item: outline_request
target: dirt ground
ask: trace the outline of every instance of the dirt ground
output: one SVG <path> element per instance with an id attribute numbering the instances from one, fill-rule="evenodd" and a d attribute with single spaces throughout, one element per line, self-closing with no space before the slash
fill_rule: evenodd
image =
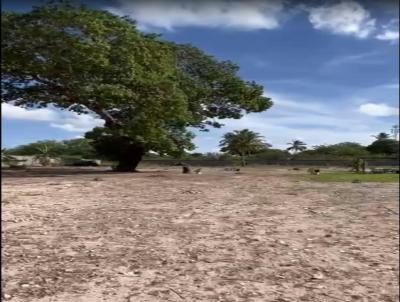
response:
<path id="1" fill-rule="evenodd" d="M 2 294 L 5 301 L 75 302 L 216 301 L 322 301 L 326 302 L 349 301 L 394 302 L 399 300 L 399 229 L 398 184 L 350 183 L 314 183 L 301 181 L 293 175 L 305 172 L 266 168 L 260 169 L 246 169 L 238 174 L 221 168 L 205 169 L 203 175 L 182 175 L 178 169 L 158 170 L 147 169 L 141 173 L 128 174 L 106 173 L 94 169 L 3 172 L 2 193 Z"/>

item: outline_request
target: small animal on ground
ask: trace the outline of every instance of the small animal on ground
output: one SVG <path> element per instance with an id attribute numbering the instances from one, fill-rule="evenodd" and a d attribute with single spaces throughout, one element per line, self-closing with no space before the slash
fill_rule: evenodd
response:
<path id="1" fill-rule="evenodd" d="M 309 174 L 314 175 L 319 175 L 320 173 L 320 169 L 310 168 L 307 170 Z"/>
<path id="2" fill-rule="evenodd" d="M 191 170 L 189 166 L 184 165 L 182 168 L 182 173 L 185 174 L 190 174 L 191 172 Z"/>
<path id="3" fill-rule="evenodd" d="M 201 169 L 202 168 L 199 168 L 193 171 L 197 174 L 202 174 Z"/>
<path id="4" fill-rule="evenodd" d="M 239 172 L 240 170 L 240 168 L 239 168 L 227 167 L 229 168 L 224 168 L 224 171 L 232 171 Z"/>

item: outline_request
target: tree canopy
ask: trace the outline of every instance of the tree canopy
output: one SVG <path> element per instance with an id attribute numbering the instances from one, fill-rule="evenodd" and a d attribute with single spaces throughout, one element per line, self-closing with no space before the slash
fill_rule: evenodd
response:
<path id="1" fill-rule="evenodd" d="M 263 87 L 253 82 L 244 81 L 237 75 L 238 66 L 229 61 L 219 61 L 191 45 L 182 45 L 166 41 L 155 35 L 140 33 L 130 18 L 116 16 L 106 11 L 94 10 L 82 6 L 78 7 L 63 3 L 36 7 L 29 13 L 2 12 L 2 101 L 25 107 L 54 105 L 60 108 L 77 112 L 96 114 L 105 120 L 105 126 L 94 130 L 86 136 L 93 140 L 94 147 L 101 153 L 120 162 L 119 170 L 133 171 L 144 153 L 149 150 L 171 154 L 193 149 L 192 139 L 193 135 L 187 127 L 195 127 L 205 131 L 210 127 L 221 127 L 220 119 L 242 117 L 244 113 L 266 111 L 272 104 L 271 100 L 263 95 Z"/>
<path id="2" fill-rule="evenodd" d="M 374 137 L 378 140 L 388 139 L 390 138 L 390 134 L 383 132 L 378 133 L 380 134 L 374 135 L 372 136 Z"/>
<path id="3" fill-rule="evenodd" d="M 315 154 L 334 155 L 339 157 L 342 156 L 361 156 L 369 154 L 365 147 L 359 144 L 360 143 L 350 142 L 342 142 L 344 143 L 340 143 L 329 145 L 325 145 L 315 146 L 313 152 Z"/>
<path id="4" fill-rule="evenodd" d="M 367 147 L 367 150 L 374 154 L 394 155 L 398 156 L 399 152 L 399 141 L 392 139 L 379 139 L 375 141 L 372 144 Z"/>
<path id="5" fill-rule="evenodd" d="M 236 155 L 240 155 L 242 162 L 242 166 L 246 165 L 245 164 L 245 157 L 251 154 L 257 153 L 263 151 L 272 145 L 265 143 L 263 137 L 257 133 L 254 132 L 247 129 L 237 130 L 225 134 L 220 142 L 221 151 L 229 154 Z"/>
<path id="6" fill-rule="evenodd" d="M 291 142 L 287 144 L 291 146 L 286 149 L 288 151 L 293 151 L 295 153 L 306 150 L 306 143 L 303 142 L 299 140 L 294 140 Z"/>

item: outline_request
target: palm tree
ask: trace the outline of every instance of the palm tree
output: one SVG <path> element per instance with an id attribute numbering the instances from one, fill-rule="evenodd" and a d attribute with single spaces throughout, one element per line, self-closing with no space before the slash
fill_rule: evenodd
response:
<path id="1" fill-rule="evenodd" d="M 35 156 L 35 157 L 39 162 L 40 164 L 44 166 L 48 166 L 49 165 L 51 161 L 51 158 L 52 150 L 45 144 L 42 145 L 37 147 L 36 149 L 38 152 Z"/>
<path id="2" fill-rule="evenodd" d="M 245 157 L 250 155 L 250 154 L 262 151 L 271 146 L 271 145 L 263 141 L 263 137 L 257 133 L 254 132 L 247 129 L 242 130 L 237 130 L 225 134 L 220 142 L 221 151 L 234 155 L 239 155 L 241 159 L 241 165 L 244 166 L 246 165 Z"/>
<path id="3" fill-rule="evenodd" d="M 290 143 L 288 143 L 288 145 L 292 145 L 285 150 L 290 151 L 294 151 L 295 154 L 300 151 L 303 151 L 307 149 L 306 145 L 307 144 L 299 140 L 294 140 Z"/>
<path id="4" fill-rule="evenodd" d="M 377 135 L 372 135 L 373 138 L 374 136 L 377 140 L 381 140 L 388 139 L 390 138 L 390 135 L 386 133 L 382 132 Z"/>

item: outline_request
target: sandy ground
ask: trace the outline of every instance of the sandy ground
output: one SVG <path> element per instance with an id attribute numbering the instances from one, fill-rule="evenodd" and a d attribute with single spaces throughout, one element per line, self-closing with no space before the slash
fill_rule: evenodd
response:
<path id="1" fill-rule="evenodd" d="M 114 301 L 118 302 L 171 301 L 353 301 L 394 302 L 399 300 L 399 241 L 398 184 L 308 183 L 290 175 L 305 172 L 271 169 L 246 170 L 238 174 L 217 169 L 206 169 L 202 175 L 181 175 L 178 170 L 162 171 L 148 170 L 142 173 L 130 174 L 104 173 L 86 170 L 42 173 L 3 172 L 2 223 L 3 297 L 5 301 L 66 302 L 87 302 Z"/>

